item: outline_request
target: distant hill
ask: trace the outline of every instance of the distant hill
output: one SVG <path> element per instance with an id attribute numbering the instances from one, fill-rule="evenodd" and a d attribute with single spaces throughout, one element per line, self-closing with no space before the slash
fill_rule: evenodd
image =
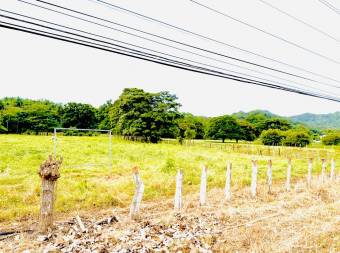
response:
<path id="1" fill-rule="evenodd" d="M 253 110 L 255 111 L 245 112 L 241 111 L 233 114 L 232 115 L 238 118 L 243 119 L 247 117 L 247 116 L 254 115 L 258 114 L 263 115 L 269 118 L 279 117 L 280 118 L 284 118 L 290 120 L 295 123 L 301 123 L 307 126 L 312 128 L 323 129 L 340 129 L 340 111 L 338 112 L 326 114 L 318 114 L 306 113 L 299 115 L 289 117 L 285 117 L 274 114 L 269 111 L 263 110 Z"/>
<path id="2" fill-rule="evenodd" d="M 317 114 L 305 113 L 300 115 L 289 117 L 292 121 L 305 124 L 310 127 L 315 128 L 325 129 L 326 128 L 335 128 L 340 129 L 340 111 L 338 112 L 326 114 Z"/>

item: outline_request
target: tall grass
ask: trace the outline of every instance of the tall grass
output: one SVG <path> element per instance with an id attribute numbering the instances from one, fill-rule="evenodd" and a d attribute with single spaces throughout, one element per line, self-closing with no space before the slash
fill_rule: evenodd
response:
<path id="1" fill-rule="evenodd" d="M 184 146 L 164 143 L 156 144 L 151 144 L 132 142 L 114 138 L 112 145 L 112 168 L 109 167 L 108 140 L 106 136 L 81 137 L 67 136 L 59 136 L 58 141 L 58 154 L 62 155 L 64 160 L 61 170 L 61 177 L 58 181 L 56 207 L 57 212 L 65 212 L 117 206 L 125 207 L 130 203 L 134 190 L 131 168 L 136 165 L 141 168 L 141 176 L 145 185 L 144 200 L 157 200 L 173 196 L 175 189 L 175 176 L 177 169 L 181 168 L 184 172 L 184 193 L 198 192 L 201 168 L 204 164 L 208 166 L 208 188 L 223 187 L 225 180 L 225 169 L 227 161 L 233 162 L 232 183 L 241 186 L 246 186 L 250 184 L 251 167 L 250 159 L 259 159 L 259 183 L 265 183 L 267 160 L 271 157 L 264 155 L 260 156 L 221 148 L 208 148 L 202 145 Z M 24 219 L 37 216 L 39 207 L 40 195 L 40 179 L 37 173 L 39 166 L 53 151 L 53 141 L 51 136 L 7 135 L 0 135 L 0 222 Z M 281 180 L 285 178 L 287 162 L 285 157 L 274 156 L 273 161 L 273 180 Z M 307 160 L 295 158 L 293 162 L 292 179 L 300 178 L 305 176 L 307 172 Z M 321 169 L 320 160 L 314 160 L 314 173 L 319 173 Z M 339 157 L 337 152 L 337 158 L 339 164 Z M 8 167 L 10 173 L 6 172 Z"/>

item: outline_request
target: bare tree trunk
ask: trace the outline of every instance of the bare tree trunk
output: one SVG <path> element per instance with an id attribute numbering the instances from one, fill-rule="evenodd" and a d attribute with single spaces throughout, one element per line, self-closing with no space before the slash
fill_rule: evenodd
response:
<path id="1" fill-rule="evenodd" d="M 56 199 L 55 192 L 57 180 L 60 176 L 59 169 L 61 165 L 62 161 L 57 160 L 50 155 L 49 157 L 40 167 L 39 175 L 40 175 L 42 182 L 42 187 L 40 217 L 40 231 L 45 233 L 52 228 L 53 224 L 53 212 L 55 200 Z"/>

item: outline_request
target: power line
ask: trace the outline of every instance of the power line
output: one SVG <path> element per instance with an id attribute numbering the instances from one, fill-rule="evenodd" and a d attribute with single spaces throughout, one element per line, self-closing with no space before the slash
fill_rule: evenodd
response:
<path id="1" fill-rule="evenodd" d="M 174 56 L 174 55 L 161 52 L 147 48 L 132 44 L 96 34 L 77 29 L 47 21 L 35 18 L 5 10 L 0 9 L 0 11 L 16 15 L 22 17 L 45 23 L 50 24 L 71 30 L 83 33 L 104 39 L 120 43 L 126 45 L 135 47 L 150 51 L 156 53 L 161 54 L 182 60 L 188 61 L 190 62 L 217 69 L 230 72 L 239 75 L 247 76 L 253 78 L 254 78 L 268 82 L 273 82 L 272 80 L 261 78 L 230 70 L 203 63 L 180 57 Z M 82 38 L 89 39 L 93 39 L 91 38 L 82 36 L 77 34 L 71 33 L 48 27 L 36 23 L 30 22 L 24 21 L 24 20 L 3 15 L 0 16 L 11 19 L 17 21 L 24 22 L 28 23 L 32 25 L 37 25 L 41 27 L 52 29 L 55 31 L 61 32 L 73 35 L 81 36 Z M 335 95 L 336 96 L 340 94 L 332 94 L 326 91 L 318 89 L 314 87 L 298 84 L 301 86 L 312 88 L 319 91 L 324 92 L 327 94 Z M 110 45 L 117 46 L 117 44 L 107 43 L 109 42 L 103 42 Z M 288 86 L 287 85 L 279 82 L 275 82 L 275 83 Z M 289 84 L 288 87 L 298 88 L 298 87 L 290 85 Z M 102 42 L 104 41 L 98 40 L 94 40 L 97 41 Z M 122 47 L 126 49 L 126 47 Z"/>
<path id="2" fill-rule="evenodd" d="M 301 45 L 284 38 L 278 35 L 272 33 L 253 25 L 241 20 L 231 16 L 225 13 L 194 0 L 187 0 L 193 3 L 209 10 L 225 17 L 242 24 L 255 30 L 263 33 L 269 36 L 277 39 L 293 46 L 309 53 L 329 61 L 340 65 L 340 61 L 334 59 L 330 57 L 324 55 L 313 50 L 307 48 Z"/>
<path id="3" fill-rule="evenodd" d="M 78 11 L 58 5 L 38 0 L 38 2 L 42 2 L 49 5 L 69 11 L 75 13 L 79 14 L 102 21 L 132 30 L 158 38 L 178 44 L 182 45 L 198 50 L 209 53 L 226 58 L 240 62 L 248 64 L 284 74 L 300 78 L 318 83 L 318 81 L 298 75 L 283 71 L 273 68 L 258 64 L 248 61 L 233 57 L 227 55 L 212 51 L 206 49 L 191 45 L 178 41 L 168 38 L 151 33 L 140 30 L 129 26 L 123 25 L 113 21 L 98 17 L 82 12 Z M 87 22 L 101 26 L 113 30 L 134 36 L 160 44 L 170 47 L 175 48 L 182 51 L 191 52 L 186 50 L 185 50 L 174 47 L 157 41 L 124 31 L 118 29 L 85 19 L 75 16 L 59 11 L 28 2 L 24 0 L 18 0 L 18 1 L 38 7 L 74 18 Z M 326 84 L 333 87 L 340 88 L 340 86 L 335 86 L 331 84 Z M 225 64 L 231 64 L 227 62 L 223 61 Z"/>
<path id="4" fill-rule="evenodd" d="M 134 11 L 106 2 L 102 0 L 87 0 L 89 1 L 96 2 L 103 5 L 111 8 L 116 9 L 132 14 L 141 18 L 149 21 L 154 22 L 170 27 L 179 31 L 199 37 L 231 48 L 236 49 L 240 51 L 245 52 L 270 61 L 284 65 L 288 67 L 297 69 L 304 72 L 317 76 L 321 77 L 325 79 L 331 80 L 335 82 L 340 83 L 340 81 L 330 77 L 311 71 L 301 67 L 295 66 L 291 64 L 262 55 L 227 43 L 218 40 L 201 34 L 196 33 L 180 27 L 148 16 L 143 14 L 138 13 Z M 37 1 L 46 3 L 46 2 L 39 0 L 35 0 Z M 18 0 L 21 1 L 23 0 Z"/>
<path id="5" fill-rule="evenodd" d="M 72 43 L 106 51 L 128 56 L 135 58 L 149 61 L 167 66 L 169 66 L 198 73 L 200 73 L 233 80 L 245 83 L 254 84 L 266 87 L 282 90 L 288 91 L 296 93 L 329 100 L 337 102 L 340 102 L 340 98 L 335 97 L 331 97 L 320 94 L 298 90 L 293 89 L 255 81 L 253 80 L 246 80 L 242 78 L 240 79 L 236 77 L 231 77 L 228 75 L 207 69 L 201 68 L 195 68 L 195 66 L 182 66 L 174 63 L 163 61 L 160 59 L 152 59 L 142 56 L 134 54 L 127 52 L 117 50 L 114 48 L 102 47 L 104 46 L 89 42 L 56 34 L 50 33 L 43 31 L 26 27 L 19 26 L 17 25 L 4 22 L 0 22 L 0 27 L 20 31 L 37 35 L 50 38 Z"/>
<path id="6" fill-rule="evenodd" d="M 340 10 L 334 6 L 330 3 L 325 0 L 319 0 L 320 4 L 321 3 L 333 11 L 337 14 L 340 15 Z"/>
<path id="7" fill-rule="evenodd" d="M 339 39 L 320 29 L 304 21 L 285 11 L 264 0 L 259 0 L 259 1 L 277 11 L 293 19 L 298 22 L 303 24 L 313 30 L 333 40 L 337 42 L 340 42 L 340 40 Z"/>

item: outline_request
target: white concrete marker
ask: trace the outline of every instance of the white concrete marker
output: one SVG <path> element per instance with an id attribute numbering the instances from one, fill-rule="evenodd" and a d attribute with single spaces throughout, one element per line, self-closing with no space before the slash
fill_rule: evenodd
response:
<path id="1" fill-rule="evenodd" d="M 229 161 L 227 165 L 226 175 L 226 179 L 225 194 L 226 200 L 230 200 L 231 198 L 231 173 L 232 165 Z"/>
<path id="2" fill-rule="evenodd" d="M 255 197 L 256 196 L 257 182 L 257 170 L 258 172 L 257 162 L 256 160 L 252 160 L 252 170 L 251 187 L 251 193 L 252 197 Z"/>
<path id="3" fill-rule="evenodd" d="M 183 173 L 181 169 L 179 169 L 176 178 L 176 190 L 175 194 L 174 207 L 175 209 L 180 210 L 182 207 L 182 189 Z"/>
<path id="4" fill-rule="evenodd" d="M 140 205 L 142 198 L 144 190 L 144 185 L 140 177 L 139 173 L 139 169 L 138 167 L 134 167 L 133 170 L 133 175 L 136 186 L 135 192 L 132 203 L 130 209 L 130 217 L 132 217 L 138 213 L 140 208 Z"/>
<path id="5" fill-rule="evenodd" d="M 206 196 L 207 180 L 207 168 L 208 167 L 204 166 L 202 168 L 201 180 L 200 189 L 200 205 L 205 205 L 206 203 Z"/>

